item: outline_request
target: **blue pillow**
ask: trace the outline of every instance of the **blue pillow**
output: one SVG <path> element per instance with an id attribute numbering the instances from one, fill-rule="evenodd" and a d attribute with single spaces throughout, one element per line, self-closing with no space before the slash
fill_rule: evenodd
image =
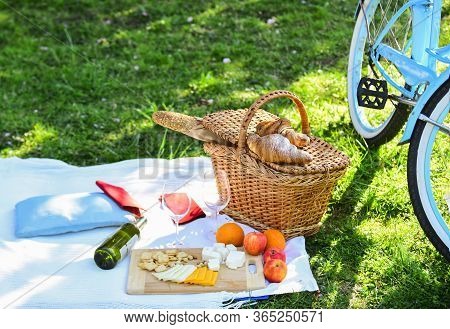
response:
<path id="1" fill-rule="evenodd" d="M 103 193 L 76 193 L 70 194 L 39 196 L 30 198 L 17 203 L 15 207 L 15 232 L 16 236 L 21 238 L 45 235 L 50 235 L 87 230 L 100 227 L 113 226 L 118 226 L 129 221 L 130 213 L 122 209 L 113 201 Z"/>

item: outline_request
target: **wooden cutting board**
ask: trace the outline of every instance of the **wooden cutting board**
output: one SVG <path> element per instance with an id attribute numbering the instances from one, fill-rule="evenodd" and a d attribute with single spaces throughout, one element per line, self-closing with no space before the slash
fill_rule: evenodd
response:
<path id="1" fill-rule="evenodd" d="M 149 249 L 136 249 L 132 250 L 128 275 L 127 294 L 184 294 L 201 293 L 225 291 L 234 292 L 260 289 L 265 288 L 265 282 L 263 268 L 262 256 L 251 256 L 246 253 L 246 262 L 244 266 L 235 270 L 227 268 L 223 263 L 220 268 L 218 278 L 215 286 L 205 286 L 185 284 L 180 284 L 160 281 L 150 272 L 139 268 L 138 264 L 142 253 L 146 251 L 156 251 Z M 201 261 L 202 248 L 188 248 L 179 250 L 189 253 Z"/>

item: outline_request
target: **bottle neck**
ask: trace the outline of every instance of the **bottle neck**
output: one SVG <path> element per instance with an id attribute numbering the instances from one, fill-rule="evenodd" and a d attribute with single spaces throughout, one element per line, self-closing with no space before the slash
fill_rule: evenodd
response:
<path id="1" fill-rule="evenodd" d="M 147 222 L 147 218 L 144 216 L 141 217 L 137 219 L 136 218 L 136 222 L 134 222 L 134 225 L 141 231 L 143 227 L 144 227 Z"/>

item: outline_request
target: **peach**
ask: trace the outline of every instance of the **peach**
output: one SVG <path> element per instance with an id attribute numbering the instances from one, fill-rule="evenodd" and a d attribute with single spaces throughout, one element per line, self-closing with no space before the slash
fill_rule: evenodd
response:
<path id="1" fill-rule="evenodd" d="M 279 283 L 283 281 L 287 274 L 287 266 L 285 262 L 279 259 L 273 259 L 264 264 L 264 275 L 267 280 L 272 283 Z"/>
<path id="2" fill-rule="evenodd" d="M 263 253 L 266 247 L 267 241 L 267 237 L 263 234 L 259 232 L 252 232 L 247 234 L 244 238 L 244 248 L 247 253 L 251 255 L 255 256 L 259 255 Z"/>

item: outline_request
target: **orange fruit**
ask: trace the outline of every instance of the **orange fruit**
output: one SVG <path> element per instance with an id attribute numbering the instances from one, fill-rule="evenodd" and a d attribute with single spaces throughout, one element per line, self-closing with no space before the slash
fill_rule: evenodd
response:
<path id="1" fill-rule="evenodd" d="M 286 241 L 284 236 L 283 233 L 278 230 L 274 229 L 269 229 L 263 232 L 267 239 L 266 251 L 268 248 L 275 247 L 284 250 L 284 249 L 286 245 Z"/>
<path id="2" fill-rule="evenodd" d="M 239 247 L 243 245 L 244 237 L 244 232 L 243 230 L 238 224 L 234 223 L 227 223 L 225 224 L 224 224 L 220 227 L 219 228 L 216 233 L 216 241 L 219 243 L 229 244 L 233 244 L 234 246 Z"/>

